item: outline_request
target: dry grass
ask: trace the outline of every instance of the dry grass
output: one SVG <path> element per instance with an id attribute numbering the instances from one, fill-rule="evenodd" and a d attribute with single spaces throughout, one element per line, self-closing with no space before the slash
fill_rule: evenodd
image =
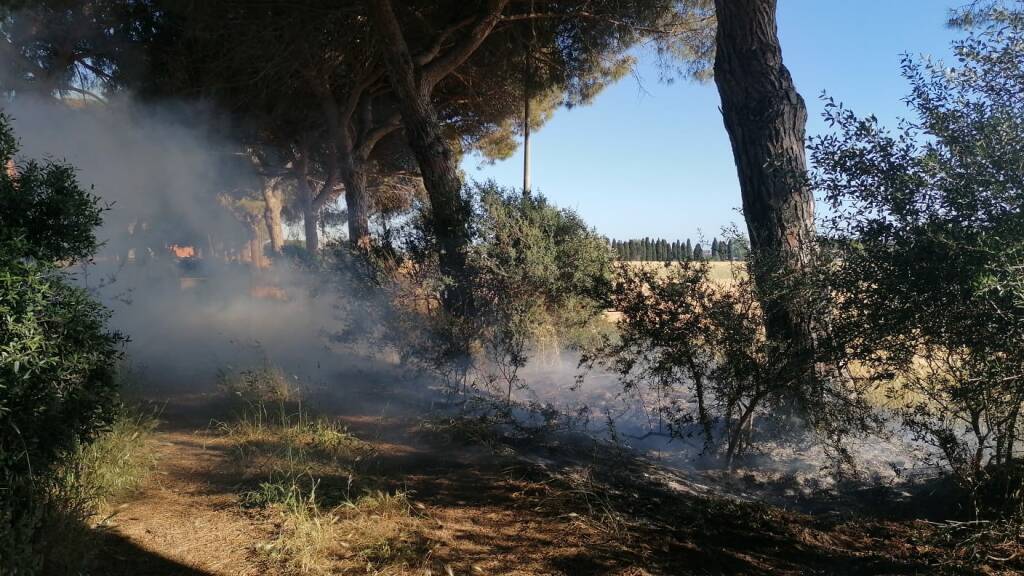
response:
<path id="1" fill-rule="evenodd" d="M 709 265 L 711 278 L 716 281 L 731 285 L 738 278 L 742 278 L 746 276 L 746 264 L 742 261 L 710 261 Z M 670 270 L 681 265 L 679 262 L 669 262 L 669 263 L 649 261 L 630 261 L 625 263 L 633 267 L 651 270 Z"/>
<path id="2" fill-rule="evenodd" d="M 127 411 L 114 424 L 111 429 L 99 437 L 96 441 L 82 449 L 76 457 L 81 482 L 91 494 L 99 513 L 103 513 L 118 501 L 130 495 L 140 488 L 156 465 L 156 458 L 150 441 L 157 424 L 157 419 L 151 412 Z"/>
<path id="3" fill-rule="evenodd" d="M 43 572 L 49 574 L 77 574 L 88 568 L 97 551 L 96 533 L 92 528 L 97 524 L 104 524 L 110 511 L 115 509 L 116 505 L 141 487 L 155 467 L 156 461 L 151 440 L 157 421 L 152 412 L 125 409 L 109 430 L 100 435 L 90 444 L 81 446 L 55 470 L 42 494 L 40 528 L 35 537 L 39 549 L 44 553 Z"/>
<path id="4" fill-rule="evenodd" d="M 351 445 L 358 440 L 341 444 L 335 441 L 337 431 L 326 427 L 327 435 L 311 442 L 331 448 L 323 451 L 286 448 L 269 444 L 249 444 L 239 454 L 248 474 L 257 473 L 266 475 L 256 488 L 242 493 L 241 501 L 244 506 L 267 509 L 281 518 L 281 528 L 273 540 L 259 546 L 258 550 L 279 562 L 289 572 L 303 574 L 359 573 L 386 574 L 421 563 L 426 549 L 420 520 L 405 493 L 368 490 L 356 496 L 356 486 L 373 482 L 359 476 L 356 466 L 364 451 L 339 451 L 338 447 Z M 306 431 L 278 427 L 283 445 L 308 435 Z M 266 429 L 258 436 L 265 441 L 273 436 L 274 429 Z"/>
<path id="5" fill-rule="evenodd" d="M 429 551 L 422 529 L 423 519 L 416 514 L 406 494 L 375 491 L 342 503 L 328 510 L 321 508 L 314 493 L 309 493 L 302 508 L 278 508 L 283 514 L 284 520 L 279 537 L 265 546 L 264 552 L 281 560 L 288 569 L 303 574 L 358 573 L 379 574 L 395 573 L 422 565 Z"/>
<path id="6" fill-rule="evenodd" d="M 428 551 L 422 528 L 423 519 L 405 493 L 372 489 L 375 479 L 362 473 L 374 452 L 373 447 L 349 433 L 344 427 L 327 419 L 313 416 L 302 407 L 301 396 L 278 370 L 269 369 L 223 379 L 225 391 L 241 400 L 241 409 L 234 420 L 216 424 L 216 430 L 234 446 L 239 475 L 255 486 L 239 494 L 242 506 L 263 509 L 279 517 L 281 526 L 273 540 L 258 545 L 256 549 L 281 565 L 288 572 L 302 574 L 362 573 L 389 574 L 422 564 Z"/>

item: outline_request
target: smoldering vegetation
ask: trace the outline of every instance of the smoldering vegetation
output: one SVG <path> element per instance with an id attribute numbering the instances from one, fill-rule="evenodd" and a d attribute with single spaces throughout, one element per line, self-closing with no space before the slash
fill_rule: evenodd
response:
<path id="1" fill-rule="evenodd" d="M 836 132 L 809 141 L 814 166 L 795 195 L 807 203 L 815 190 L 830 207 L 813 239 L 811 218 L 782 223 L 809 231 L 797 254 L 759 245 L 724 281 L 697 249 L 689 260 L 648 266 L 615 261 L 610 244 L 574 212 L 526 190 L 462 181 L 452 158 L 474 147 L 500 152 L 512 136 L 504 98 L 485 102 L 446 85 L 442 112 L 431 110 L 433 84 L 411 91 L 388 88 L 402 70 L 324 69 L 326 88 L 282 64 L 256 72 L 261 91 L 241 97 L 228 87 L 170 86 L 163 102 L 136 100 L 125 89 L 103 102 L 67 97 L 68 86 L 37 96 L 18 86 L 6 107 L 22 147 L 0 177 L 5 228 L 0 233 L 6 329 L 15 345 L 0 368 L 16 387 L 3 436 L 3 464 L 30 506 L 1 502 L 26 529 L 14 536 L 26 566 L 39 562 L 53 542 L 34 550 L 33 529 L 60 507 L 59 484 L 36 484 L 35 462 L 57 475 L 106 430 L 151 433 L 153 424 L 119 428 L 118 387 L 126 379 L 142 398 L 236 403 L 234 419 L 210 425 L 221 443 L 235 451 L 246 489 L 237 495 L 243 505 L 279 511 L 289 526 L 272 545 L 303 572 L 336 543 L 338 531 L 364 530 L 375 514 L 395 521 L 379 542 L 360 542 L 357 562 L 414 562 L 424 555 L 424 521 L 387 473 L 362 468 L 373 448 L 334 419 L 342 416 L 441 453 L 484 454 L 489 467 L 511 463 L 490 481 L 512 483 L 508 469 L 534 478 L 514 498 L 551 489 L 556 508 L 582 509 L 609 533 L 634 537 L 656 524 L 679 550 L 696 542 L 655 509 L 664 499 L 702 522 L 717 514 L 734 526 L 760 517 L 757 529 L 777 537 L 779 519 L 797 517 L 763 502 L 819 513 L 823 522 L 849 514 L 914 524 L 924 518 L 950 565 L 1019 565 L 1024 486 L 1020 463 L 1024 370 L 1021 192 L 1012 167 L 1019 166 L 1021 13 L 993 11 L 977 15 L 988 25 L 957 46 L 962 59 L 957 69 L 909 59 L 903 64 L 918 122 L 901 125 L 897 136 L 829 100 L 825 116 Z M 563 51 L 594 32 L 584 27 L 546 31 L 552 54 L 585 64 L 544 80 L 565 105 L 587 101 L 596 85 L 622 75 L 631 38 L 611 38 L 602 52 L 621 58 L 613 71 Z M 217 49 L 221 5 L 213 5 L 185 28 L 164 64 Z M 305 13 L 286 19 L 238 5 L 249 22 L 298 42 L 324 28 Z M 204 74 L 252 78 L 252 55 L 276 44 L 246 41 L 247 51 L 193 62 Z M 442 123 L 472 116 L 481 123 L 450 141 Z M 345 61 L 377 62 L 362 52 L 369 43 L 349 37 Z M 340 25 L 371 32 L 356 9 L 334 13 Z M 527 84 L 479 73 L 494 94 Z M 473 65 L 476 74 L 502 60 L 499 49 Z M 5 163 L 17 147 L 6 130 L 0 138 Z M 115 458 L 134 447 L 119 440 L 103 452 Z M 358 499 L 351 490 L 358 480 L 377 495 Z M 394 20 L 399 18 L 370 2 L 371 17 Z M 140 461 L 129 475 L 133 487 L 149 465 Z M 49 435 L 66 421 L 80 429 Z M 411 57 L 391 52 L 388 66 Z M 84 502 L 71 523 L 90 515 Z M 804 171 L 802 147 L 792 165 Z M 294 56 L 320 61 L 316 50 Z"/>
<path id="2" fill-rule="evenodd" d="M 113 312 L 109 326 L 128 335 L 126 366 L 143 394 L 212 392 L 220 374 L 274 365 L 300 382 L 342 396 L 365 397 L 369 383 L 420 398 L 422 410 L 502 412 L 522 428 L 580 433 L 632 447 L 680 470 L 716 468 L 717 457 L 708 451 L 697 426 L 673 431 L 666 420 L 666 407 L 694 401 L 683 392 L 672 397 L 635 388 L 625 392 L 618 375 L 598 367 L 580 368 L 580 354 L 560 349 L 564 343 L 532 345 L 511 383 L 495 384 L 496 366 L 509 359 L 500 355 L 488 357 L 472 388 L 481 396 L 473 401 L 450 396 L 461 391 L 417 362 L 399 362 L 404 343 L 395 335 L 396 315 L 387 289 L 356 282 L 351 274 L 329 273 L 284 256 L 268 257 L 267 267 L 254 266 L 246 251 L 251 231 L 223 195 L 266 185 L 254 165 L 232 143 L 216 138 L 215 111 L 184 105 L 145 105 L 124 96 L 105 105 L 68 106 L 59 102 L 20 98 L 8 107 L 25 156 L 46 156 L 74 164 L 80 182 L 94 189 L 107 207 L 98 237 L 103 247 L 93 260 L 73 267 L 72 274 Z M 780 444 L 743 466 L 773 476 L 793 474 L 814 479 L 831 470 L 821 447 L 793 451 Z M 866 473 L 889 475 L 908 464 L 896 448 L 870 440 L 856 455 Z M 383 404 L 387 394 L 376 395 Z"/>
<path id="3" fill-rule="evenodd" d="M 48 157 L 72 163 L 81 183 L 93 189 L 107 208 L 97 236 L 103 247 L 95 257 L 72 268 L 69 272 L 112 311 L 110 327 L 131 337 L 127 345 L 127 363 L 143 386 L 186 392 L 209 391 L 219 370 L 274 363 L 309 381 L 322 382 L 334 371 L 372 364 L 368 350 L 354 346 L 347 352 L 331 352 L 331 337 L 356 324 L 362 327 L 372 324 L 372 296 L 337 281 L 326 281 L 284 258 L 270 266 L 253 269 L 248 247 L 250 228 L 223 196 L 263 185 L 248 159 L 235 146 L 214 137 L 216 116 L 212 111 L 187 105 L 142 105 L 124 96 L 105 105 L 70 106 L 56 101 L 20 98 L 7 106 L 26 157 Z"/>

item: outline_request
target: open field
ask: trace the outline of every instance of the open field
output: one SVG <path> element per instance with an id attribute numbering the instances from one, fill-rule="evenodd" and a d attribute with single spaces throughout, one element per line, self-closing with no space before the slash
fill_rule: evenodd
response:
<path id="1" fill-rule="evenodd" d="M 709 263 L 712 279 L 726 283 L 733 282 L 737 277 L 741 278 L 745 276 L 746 267 L 744 262 L 711 261 Z M 632 266 L 650 269 L 664 269 L 681 265 L 679 262 L 672 262 L 668 263 L 645 261 L 629 261 L 624 263 Z"/>

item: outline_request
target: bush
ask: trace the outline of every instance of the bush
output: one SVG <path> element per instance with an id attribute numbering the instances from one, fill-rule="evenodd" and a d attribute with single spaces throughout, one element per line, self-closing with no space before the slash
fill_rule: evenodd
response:
<path id="1" fill-rule="evenodd" d="M 617 337 L 606 336 L 602 344 L 588 351 L 584 359 L 588 366 L 599 364 L 621 376 L 626 393 L 649 387 L 661 401 L 656 408 L 674 437 L 702 436 L 706 454 L 720 454 L 728 466 L 755 442 L 755 419 L 773 424 L 759 427 L 780 430 L 786 423 L 783 418 L 795 375 L 789 373 L 785 345 L 766 338 L 764 315 L 752 277 L 735 270 L 731 283 L 714 280 L 709 262 L 702 260 L 667 264 L 660 267 L 619 264 L 611 295 L 614 309 L 621 313 Z"/>
<path id="2" fill-rule="evenodd" d="M 435 302 L 419 306 L 416 311 L 417 322 L 429 327 L 412 347 L 429 364 L 455 377 L 473 379 L 473 384 L 510 398 L 513 387 L 523 384 L 517 374 L 535 352 L 578 346 L 595 337 L 607 299 L 612 267 L 612 256 L 607 241 L 591 229 L 572 211 L 554 207 L 541 195 L 523 196 L 520 191 L 502 189 L 491 182 L 474 186 L 470 192 L 473 202 L 473 241 L 468 249 L 466 281 L 472 302 L 468 312 L 459 317 L 446 316 L 438 303 L 445 279 L 430 275 L 431 263 L 425 258 L 414 257 L 431 253 L 415 242 L 410 252 L 423 277 L 414 283 L 418 292 L 436 293 Z"/>
<path id="3" fill-rule="evenodd" d="M 1024 158 L 1024 13 L 996 10 L 980 20 L 987 23 L 954 46 L 960 65 L 953 68 L 906 58 L 902 68 L 913 89 L 907 101 L 918 117 L 892 132 L 882 128 L 874 117 L 861 118 L 828 99 L 826 117 L 838 132 L 814 140 L 810 148 L 817 170 L 813 180 L 833 209 L 824 229 L 831 261 L 822 271 L 837 306 L 830 360 L 857 367 L 859 378 L 887 389 L 893 410 L 915 439 L 931 447 L 930 457 L 948 466 L 966 489 L 975 494 L 994 474 L 1017 460 L 1014 450 L 1022 434 L 1024 393 L 1024 182 L 1020 169 Z"/>
<path id="4" fill-rule="evenodd" d="M 59 266 L 89 256 L 97 245 L 92 230 L 99 220 L 98 198 L 80 188 L 70 167 L 63 164 L 27 162 L 0 173 L 0 499 L 0 564 L 17 573 L 31 573 L 41 562 L 34 535 L 47 512 L 55 470 L 81 445 L 86 444 L 114 420 L 116 403 L 116 365 L 121 337 L 106 330 L 107 311 L 80 288 L 73 285 Z M 15 142 L 6 117 L 0 114 L 0 162 L 6 166 L 16 154 Z"/>

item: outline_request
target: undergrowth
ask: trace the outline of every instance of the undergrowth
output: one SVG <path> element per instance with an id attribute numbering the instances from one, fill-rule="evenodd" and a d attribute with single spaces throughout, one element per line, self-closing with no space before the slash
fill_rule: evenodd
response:
<path id="1" fill-rule="evenodd" d="M 234 419 L 214 425 L 217 431 L 233 444 L 236 464 L 248 483 L 239 496 L 241 506 L 265 510 L 280 517 L 282 526 L 273 540 L 258 545 L 257 550 L 282 565 L 287 571 L 305 574 L 363 572 L 373 574 L 389 574 L 400 569 L 421 564 L 428 550 L 421 525 L 424 519 L 406 493 L 383 491 L 367 472 L 374 449 L 335 421 L 313 415 L 303 405 L 299 388 L 277 369 L 266 368 L 234 375 L 222 374 L 222 387 L 228 395 L 239 400 Z"/>
<path id="2" fill-rule="evenodd" d="M 34 505 L 39 527 L 36 537 L 41 559 L 40 574 L 81 574 L 90 564 L 97 551 L 95 525 L 105 523 L 118 503 L 140 488 L 153 470 L 156 460 L 150 441 L 157 422 L 153 412 L 132 408 L 122 408 L 109 430 L 102 433 L 90 444 L 76 446 L 49 475 L 42 479 L 41 495 Z M 7 572 L 0 566 L 0 575 Z"/>

